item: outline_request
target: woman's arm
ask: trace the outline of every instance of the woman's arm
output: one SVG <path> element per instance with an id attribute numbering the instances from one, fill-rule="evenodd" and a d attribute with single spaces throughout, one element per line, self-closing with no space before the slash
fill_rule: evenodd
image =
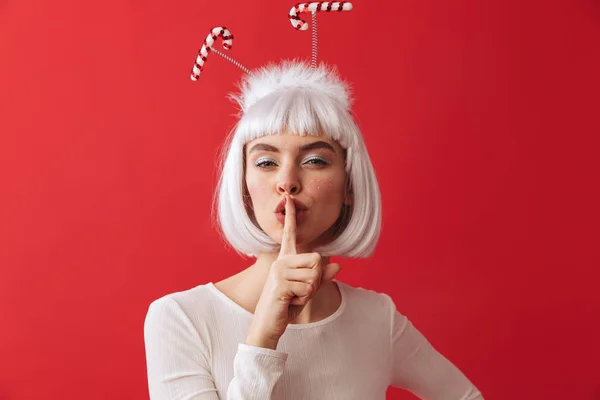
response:
<path id="1" fill-rule="evenodd" d="M 188 317 L 176 301 L 168 297 L 164 297 L 153 302 L 149 307 L 144 326 L 144 333 L 149 391 L 151 400 L 219 400 L 213 377 L 211 373 L 207 347 Z M 274 387 L 284 370 L 287 354 L 269 349 L 261 349 L 240 343 L 234 361 L 234 377 L 228 387 L 227 400 L 270 399 Z"/>
<path id="2" fill-rule="evenodd" d="M 391 385 L 405 389 L 411 392 L 421 399 L 426 400 L 483 400 L 483 397 L 479 391 L 459 369 L 434 348 L 424 336 L 411 322 L 407 317 L 398 312 L 392 299 L 387 294 L 391 304 L 391 353 L 393 358 L 392 362 Z"/>

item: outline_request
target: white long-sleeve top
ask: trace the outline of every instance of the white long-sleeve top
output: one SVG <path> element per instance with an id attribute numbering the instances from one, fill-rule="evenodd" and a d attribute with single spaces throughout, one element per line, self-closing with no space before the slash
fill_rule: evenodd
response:
<path id="1" fill-rule="evenodd" d="M 335 313 L 323 320 L 307 324 L 290 324 L 280 339 L 276 350 L 250 346 L 244 343 L 253 315 L 222 293 L 211 282 L 188 290 L 169 294 L 152 302 L 146 315 L 144 330 L 148 381 L 151 400 L 269 400 L 292 399 L 297 400 L 334 399 L 347 400 L 384 399 L 389 385 L 405 389 L 424 400 L 483 400 L 482 395 L 461 371 L 432 346 L 407 318 L 398 311 L 392 299 L 386 294 L 351 286 L 334 279 L 340 289 L 341 305 Z"/>

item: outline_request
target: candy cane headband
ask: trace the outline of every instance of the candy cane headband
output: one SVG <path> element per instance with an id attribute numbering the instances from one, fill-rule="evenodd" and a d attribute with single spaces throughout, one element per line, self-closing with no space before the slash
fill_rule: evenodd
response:
<path id="1" fill-rule="evenodd" d="M 317 21 L 316 16 L 318 11 L 349 11 L 353 9 L 352 3 L 345 1 L 339 2 L 323 2 L 301 3 L 296 4 L 289 12 L 289 18 L 293 27 L 298 30 L 307 30 L 309 24 L 300 18 L 299 14 L 305 12 L 310 12 L 312 15 L 312 51 L 311 64 L 312 68 L 316 68 L 317 64 Z M 223 38 L 223 46 L 225 50 L 230 50 L 232 46 L 234 37 L 226 27 L 214 27 L 208 35 L 199 51 L 190 76 L 192 81 L 197 81 L 200 75 L 203 70 L 209 53 L 213 52 L 228 60 L 248 74 L 250 74 L 250 70 L 231 57 L 213 48 L 214 43 L 219 36 Z"/>

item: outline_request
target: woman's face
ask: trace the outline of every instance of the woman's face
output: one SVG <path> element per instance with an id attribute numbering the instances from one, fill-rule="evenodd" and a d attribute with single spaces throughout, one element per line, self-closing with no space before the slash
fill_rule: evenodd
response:
<path id="1" fill-rule="evenodd" d="M 307 210 L 297 215 L 297 241 L 298 251 L 311 251 L 314 247 L 329 242 L 332 238 L 333 226 L 340 214 L 343 204 L 351 205 L 351 196 L 346 196 L 345 185 L 346 175 L 343 149 L 335 141 L 323 136 L 302 136 L 287 134 L 281 134 L 262 137 L 247 143 L 244 150 L 246 158 L 245 179 L 256 221 L 263 231 L 277 243 L 281 243 L 283 228 L 283 219 L 274 212 L 286 193 L 304 205 Z"/>

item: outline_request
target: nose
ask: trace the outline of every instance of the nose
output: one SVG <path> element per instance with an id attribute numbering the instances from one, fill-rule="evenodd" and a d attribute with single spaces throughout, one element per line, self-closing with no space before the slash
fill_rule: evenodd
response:
<path id="1" fill-rule="evenodd" d="M 277 178 L 277 182 L 276 184 L 278 193 L 283 195 L 285 193 L 292 195 L 298 194 L 302 189 L 302 188 L 298 174 L 294 166 L 291 166 L 287 168 L 281 168 L 281 172 Z"/>

